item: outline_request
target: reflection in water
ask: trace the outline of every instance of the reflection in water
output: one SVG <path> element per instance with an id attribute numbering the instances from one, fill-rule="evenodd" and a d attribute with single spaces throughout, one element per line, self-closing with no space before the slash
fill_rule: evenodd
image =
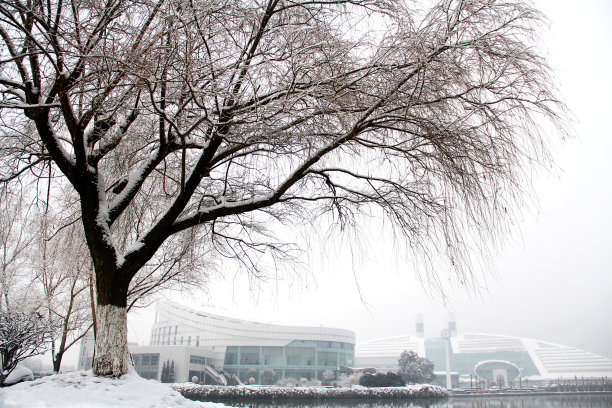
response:
<path id="1" fill-rule="evenodd" d="M 445 400 L 393 401 L 387 401 L 381 400 L 365 402 L 361 401 L 332 401 L 304 402 L 294 401 L 282 403 L 264 403 L 248 404 L 254 408 L 612 408 L 612 395 L 573 395 L 569 396 L 537 396 L 489 397 L 470 397 L 452 398 Z M 237 404 L 243 406 L 245 404 Z"/>
<path id="2" fill-rule="evenodd" d="M 469 398 L 453 399 L 440 406 L 446 408 L 612 408 L 612 396 L 590 395 L 582 396 L 547 396 L 531 397 Z"/>

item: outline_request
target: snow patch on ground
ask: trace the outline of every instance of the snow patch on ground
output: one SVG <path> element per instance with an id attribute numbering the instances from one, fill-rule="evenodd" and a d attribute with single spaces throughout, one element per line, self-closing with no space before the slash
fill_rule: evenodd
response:
<path id="1" fill-rule="evenodd" d="M 131 408 L 166 408 L 170 407 L 191 408 L 223 408 L 224 404 L 191 401 L 183 397 L 167 384 L 162 384 L 154 380 L 147 380 L 140 377 L 133 371 L 117 379 L 98 377 L 94 376 L 91 371 L 74 372 L 50 376 L 0 389 L 0 407 L 57 408 L 100 408 L 104 407 Z"/>
<path id="2" fill-rule="evenodd" d="M 18 365 L 7 377 L 5 380 L 5 384 L 8 385 L 14 384 L 20 382 L 20 381 L 33 380 L 33 372 L 28 368 L 22 365 Z"/>

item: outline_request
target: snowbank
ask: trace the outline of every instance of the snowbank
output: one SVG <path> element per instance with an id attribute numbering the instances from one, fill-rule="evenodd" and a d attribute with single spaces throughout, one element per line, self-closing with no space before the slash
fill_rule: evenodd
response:
<path id="1" fill-rule="evenodd" d="M 28 380 L 33 380 L 33 372 L 27 367 L 23 365 L 18 365 L 7 377 L 5 380 L 5 385 L 9 385 Z"/>
<path id="2" fill-rule="evenodd" d="M 113 379 L 94 376 L 90 370 L 50 376 L 0 389 L 0 407 L 57 408 L 105 408 L 110 407 L 133 408 L 166 408 L 170 407 L 191 408 L 223 408 L 223 404 L 207 403 L 192 401 L 183 397 L 176 391 L 172 390 L 168 384 L 162 384 L 153 380 L 147 380 L 140 377 L 133 371 L 117 379 Z"/>
<path id="3" fill-rule="evenodd" d="M 406 399 L 443 398 L 449 395 L 446 389 L 433 385 L 420 385 L 401 387 L 390 387 L 370 388 L 362 387 L 340 388 L 310 387 L 248 386 L 215 386 L 199 385 L 191 383 L 173 384 L 172 387 L 188 398 L 201 401 L 246 401 L 269 400 L 279 400 L 286 399 L 290 400 L 335 399 Z"/>

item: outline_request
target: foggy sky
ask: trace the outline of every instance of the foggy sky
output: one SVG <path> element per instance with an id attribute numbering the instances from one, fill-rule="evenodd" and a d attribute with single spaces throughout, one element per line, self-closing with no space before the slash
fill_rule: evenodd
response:
<path id="1" fill-rule="evenodd" d="M 445 309 L 456 313 L 459 332 L 490 333 L 534 338 L 579 348 L 612 358 L 612 165 L 611 111 L 612 83 L 612 31 L 607 24 L 612 12 L 612 3 L 604 0 L 568 1 L 542 0 L 535 3 L 549 18 L 551 32 L 546 36 L 550 63 L 556 70 L 562 95 L 575 117 L 575 138 L 559 146 L 555 154 L 559 172 L 538 177 L 535 185 L 539 200 L 536 209 L 526 214 L 510 241 L 496 257 L 497 271 L 484 268 L 487 284 L 478 292 L 451 287 L 445 305 L 439 296 L 431 296 L 422 288 L 409 263 L 393 249 L 393 240 L 375 225 L 357 248 L 337 243 L 309 256 L 306 276 L 287 274 L 285 281 L 262 284 L 258 288 L 250 287 L 244 275 L 212 281 L 207 294 L 194 295 L 189 301 L 192 306 L 214 306 L 231 314 L 261 321 L 295 324 L 324 325 L 355 330 L 358 341 L 403 334 L 414 334 L 415 313 L 424 313 L 426 336 L 437 336 L 444 324 Z M 145 311 L 129 320 L 130 340 L 148 344 L 151 312 Z"/>

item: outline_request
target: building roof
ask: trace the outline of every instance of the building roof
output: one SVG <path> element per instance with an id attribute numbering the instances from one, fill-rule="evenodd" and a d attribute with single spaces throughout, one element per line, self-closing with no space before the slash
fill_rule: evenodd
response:
<path id="1" fill-rule="evenodd" d="M 590 378 L 606 376 L 612 376 L 612 359 L 569 346 L 561 345 L 541 340 L 493 334 L 473 333 L 464 333 L 450 338 L 451 368 L 463 374 L 472 374 L 466 371 L 482 361 L 516 359 L 511 362 L 524 370 L 523 376 L 553 379 L 564 377 L 581 377 Z M 356 347 L 356 366 L 376 366 L 377 361 L 381 368 L 389 368 L 394 361 L 396 365 L 402 351 L 410 350 L 429 358 L 443 366 L 441 355 L 444 351 L 439 346 L 444 344 L 444 339 L 422 339 L 414 336 L 407 335 L 385 338 L 358 343 Z"/>

